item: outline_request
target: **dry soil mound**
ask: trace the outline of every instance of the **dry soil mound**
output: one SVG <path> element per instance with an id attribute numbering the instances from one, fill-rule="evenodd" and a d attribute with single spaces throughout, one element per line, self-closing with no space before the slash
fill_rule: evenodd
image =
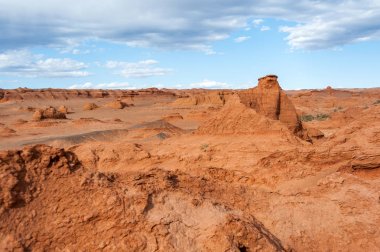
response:
<path id="1" fill-rule="evenodd" d="M 74 119 L 72 122 L 77 125 L 86 125 L 94 123 L 104 123 L 104 121 L 94 118 L 80 118 L 78 119 Z"/>
<path id="2" fill-rule="evenodd" d="M 173 134 L 180 134 L 184 133 L 184 130 L 178 127 L 177 127 L 170 123 L 164 120 L 155 120 L 157 121 L 148 122 L 139 124 L 131 127 L 132 130 L 143 130 L 148 131 L 165 132 Z"/>

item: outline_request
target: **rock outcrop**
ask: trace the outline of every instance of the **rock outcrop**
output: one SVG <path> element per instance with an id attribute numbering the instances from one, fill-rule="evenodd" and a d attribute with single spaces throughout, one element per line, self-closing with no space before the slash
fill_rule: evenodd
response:
<path id="1" fill-rule="evenodd" d="M 226 104 L 220 111 L 215 114 L 197 129 L 197 134 L 215 134 L 219 135 L 232 134 L 251 134 L 267 132 L 275 130 L 278 131 L 287 131 L 287 128 L 279 122 L 274 122 L 270 120 L 266 117 L 258 113 L 253 109 L 242 104 L 238 95 L 233 95 Z"/>
<path id="2" fill-rule="evenodd" d="M 0 137 L 5 137 L 14 136 L 16 132 L 16 131 L 12 129 L 0 124 Z"/>
<path id="3" fill-rule="evenodd" d="M 43 145 L 38 145 L 20 150 L 0 152 L 0 238 L 0 251 L 49 251 L 61 249 L 91 251 L 251 251 L 259 250 L 266 251 L 287 251 L 280 240 L 255 217 L 230 208 L 229 204 L 230 198 L 223 195 L 227 185 L 229 193 L 233 192 L 236 201 L 240 200 L 237 190 L 228 184 L 219 182 L 217 177 L 192 176 L 184 172 L 159 169 L 128 171 L 131 160 L 120 154 L 120 162 L 114 152 L 121 148 L 94 146 L 93 152 L 83 148 L 87 152 L 79 162 L 76 153 Z M 100 166 L 119 163 L 123 172 L 117 173 L 98 171 L 93 166 L 93 156 L 101 158 Z M 143 151 L 142 146 L 130 145 L 125 148 L 135 160 L 148 158 L 150 154 Z M 211 198 L 223 198 L 218 203 Z M 109 154 L 116 158 L 111 160 Z"/>
<path id="4" fill-rule="evenodd" d="M 41 190 L 41 182 L 45 180 L 50 176 L 59 176 L 67 174 L 74 170 L 78 162 L 77 158 L 72 153 L 59 149 L 43 145 L 38 145 L 30 147 L 26 147 L 19 151 L 8 151 L 0 152 L 0 214 L 9 208 L 20 207 L 30 202 L 37 197 Z"/>
<path id="5" fill-rule="evenodd" d="M 57 110 L 56 108 L 50 106 L 45 108 L 36 110 L 33 115 L 32 118 L 34 121 L 38 121 L 46 119 L 66 119 L 66 117 L 65 113 L 63 113 Z"/>
<path id="6" fill-rule="evenodd" d="M 171 97 L 175 95 L 174 93 L 169 90 L 162 90 L 154 88 L 143 89 L 137 90 L 116 90 L 76 89 L 54 89 L 50 88 L 46 89 L 37 89 L 19 88 L 17 89 L 0 89 L 0 102 L 27 100 L 64 100 L 82 98 L 113 98 L 118 99 L 122 98 L 145 97 L 166 96 Z"/>
<path id="7" fill-rule="evenodd" d="M 320 139 L 324 137 L 324 133 L 319 130 L 315 128 L 307 128 L 306 130 L 305 128 L 305 133 L 308 135 L 306 136 L 312 139 Z"/>
<path id="8" fill-rule="evenodd" d="M 174 101 L 172 105 L 175 106 L 196 106 L 200 105 L 215 106 L 223 106 L 226 102 L 232 93 L 233 92 L 225 91 L 193 91 L 186 95 L 185 95 L 178 97 L 178 99 Z"/>
<path id="9" fill-rule="evenodd" d="M 83 110 L 86 110 L 84 111 L 89 110 L 93 110 L 99 107 L 94 103 L 85 103 L 83 106 Z"/>
<path id="10" fill-rule="evenodd" d="M 246 90 L 239 92 L 240 100 L 244 104 L 248 107 L 253 108 L 256 112 L 269 118 L 274 120 L 278 120 L 285 124 L 293 133 L 299 133 L 302 129 L 302 125 L 299 119 L 294 106 L 285 93 L 281 88 L 277 80 L 278 77 L 275 75 L 267 75 L 267 76 L 260 78 L 257 87 Z"/>
<path id="11" fill-rule="evenodd" d="M 173 113 L 166 115 L 162 117 L 162 120 L 170 121 L 175 120 L 182 120 L 183 118 L 183 116 L 179 113 Z"/>
<path id="12" fill-rule="evenodd" d="M 62 105 L 58 108 L 58 111 L 64 114 L 68 114 L 68 108 L 66 106 Z"/>
<path id="13" fill-rule="evenodd" d="M 105 107 L 116 109 L 122 109 L 129 106 L 129 105 L 124 102 L 117 100 L 115 101 L 113 101 L 106 104 Z"/>

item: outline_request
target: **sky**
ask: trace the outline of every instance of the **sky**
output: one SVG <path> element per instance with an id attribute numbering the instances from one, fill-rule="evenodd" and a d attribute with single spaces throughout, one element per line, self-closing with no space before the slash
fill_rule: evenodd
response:
<path id="1" fill-rule="evenodd" d="M 329 85 L 336 88 L 364 88 L 380 86 L 380 0 L 297 0 L 233 0 L 109 0 L 105 1 L 89 0 L 0 0 L 0 88 L 7 89 L 22 87 L 35 88 L 78 88 L 129 89 L 153 87 L 165 88 L 248 88 L 256 85 L 259 77 L 269 74 L 278 74 L 281 86 L 285 89 L 300 89 L 323 88 Z"/>

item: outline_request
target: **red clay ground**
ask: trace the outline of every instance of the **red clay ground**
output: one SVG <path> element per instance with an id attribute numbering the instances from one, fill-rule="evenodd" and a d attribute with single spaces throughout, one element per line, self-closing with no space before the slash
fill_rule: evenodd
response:
<path id="1" fill-rule="evenodd" d="M 380 251 L 380 125 L 380 89 L 337 90 L 329 88 L 324 90 L 282 91 L 273 75 L 261 80 L 257 88 L 246 90 L 164 90 L 152 89 L 136 91 L 68 90 L 0 90 L 0 251 L 104 251 Z M 36 118 L 35 111 L 39 111 L 47 118 Z M 94 102 L 97 108 L 83 105 Z M 64 113 L 66 120 L 58 114 Z"/>

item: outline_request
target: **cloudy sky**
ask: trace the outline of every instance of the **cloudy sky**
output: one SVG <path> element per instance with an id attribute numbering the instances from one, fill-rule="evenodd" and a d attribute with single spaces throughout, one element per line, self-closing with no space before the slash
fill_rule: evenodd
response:
<path id="1" fill-rule="evenodd" d="M 300 0 L 296 1 L 290 0 L 180 0 L 109 0 L 105 1 L 89 0 L 0 0 L 0 88 L 28 87 L 33 88 L 55 87 L 64 88 L 141 88 L 145 87 L 192 88 L 196 87 L 211 88 L 244 88 L 256 85 L 258 77 L 271 73 L 279 75 L 281 84 L 285 89 L 322 88 L 328 85 L 335 87 L 380 87 L 380 0 Z"/>

